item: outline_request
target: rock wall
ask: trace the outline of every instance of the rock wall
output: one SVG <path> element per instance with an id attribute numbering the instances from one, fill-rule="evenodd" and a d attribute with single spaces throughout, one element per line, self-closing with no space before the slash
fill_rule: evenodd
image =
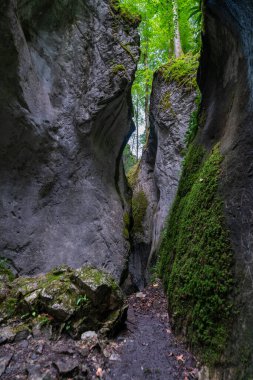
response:
<path id="1" fill-rule="evenodd" d="M 165 76 L 165 71 L 170 70 L 170 65 L 167 65 L 156 72 L 154 76 L 153 85 L 150 103 L 150 131 L 147 144 L 144 150 L 139 166 L 133 193 L 133 210 L 135 207 L 135 200 L 141 194 L 145 195 L 147 202 L 147 206 L 144 213 L 142 221 L 142 230 L 137 232 L 133 228 L 134 251 L 130 261 L 130 271 L 134 273 L 135 282 L 139 285 L 142 284 L 142 278 L 148 275 L 147 271 L 154 262 L 159 244 L 161 233 L 164 228 L 168 213 L 176 194 L 181 168 L 185 146 L 185 136 L 188 128 L 191 115 L 195 108 L 196 90 L 180 84 L 173 80 L 167 80 Z M 137 216 L 140 217 L 139 211 Z"/>
<path id="2" fill-rule="evenodd" d="M 170 308 L 174 328 L 178 334 L 183 335 L 191 346 L 207 366 L 203 368 L 200 379 L 225 380 L 251 379 L 253 375 L 253 298 L 252 213 L 253 207 L 252 150 L 253 128 L 252 66 L 253 44 L 253 5 L 251 0 L 205 0 L 204 5 L 204 23 L 203 48 L 199 73 L 199 83 L 202 94 L 202 107 L 198 135 L 188 152 L 176 199 L 165 236 L 160 249 L 160 271 L 168 291 Z"/>
<path id="3" fill-rule="evenodd" d="M 203 108 L 206 113 L 206 122 L 200 136 L 201 142 L 208 147 L 219 141 L 221 152 L 224 157 L 220 182 L 220 189 L 224 202 L 224 211 L 233 249 L 235 289 L 234 299 L 235 315 L 229 343 L 226 348 L 226 362 L 225 369 L 217 372 L 217 377 L 223 379 L 248 379 L 253 377 L 253 255 L 252 248 L 253 244 L 252 225 L 253 197 L 252 189 L 253 185 L 252 171 L 253 111 L 252 63 L 253 51 L 253 3 L 249 0 L 235 1 L 230 0 L 226 1 L 206 1 L 205 20 L 205 31 L 200 76 L 200 83 L 203 94 Z M 210 373 L 210 378 L 215 375 Z"/>
<path id="4" fill-rule="evenodd" d="M 130 91 L 139 55 L 139 40 L 136 28 L 139 21 L 117 11 L 116 3 L 108 0 L 88 0 L 84 2 L 68 2 L 69 8 L 56 8 L 57 0 L 43 3 L 34 1 L 32 9 L 23 8 L 22 1 L 5 0 L 1 2 L 0 17 L 1 40 L 0 45 L 0 134 L 0 255 L 8 259 L 19 274 L 33 274 L 45 272 L 60 264 L 66 264 L 76 268 L 88 263 L 107 270 L 119 281 L 126 268 L 129 251 L 129 242 L 123 235 L 123 214 L 128 208 L 127 193 L 121 160 L 122 150 L 133 127 L 131 119 L 131 100 Z"/>

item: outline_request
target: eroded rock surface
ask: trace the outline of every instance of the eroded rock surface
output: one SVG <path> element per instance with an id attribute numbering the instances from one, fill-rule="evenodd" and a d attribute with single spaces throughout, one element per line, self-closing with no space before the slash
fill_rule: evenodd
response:
<path id="1" fill-rule="evenodd" d="M 142 227 L 137 233 L 134 229 L 134 253 L 130 259 L 130 271 L 133 273 L 134 281 L 138 285 L 143 285 L 142 280 L 146 270 L 148 262 L 151 263 L 157 251 L 162 230 L 163 230 L 168 213 L 176 194 L 181 171 L 181 166 L 183 158 L 183 151 L 185 147 L 185 135 L 188 128 L 191 115 L 196 108 L 195 102 L 196 92 L 194 89 L 190 89 L 173 81 L 169 81 L 164 78 L 162 70 L 158 70 L 154 77 L 150 108 L 150 132 L 147 146 L 144 149 L 143 155 L 138 170 L 137 178 L 134 186 L 133 197 L 133 210 L 136 206 L 135 203 L 140 197 L 147 200 L 147 206 L 142 216 L 138 210 L 138 213 Z"/>
<path id="2" fill-rule="evenodd" d="M 45 5 L 36 1 L 30 11 L 21 7 L 22 1 L 4 0 L 1 5 L 0 16 L 1 39 L 0 44 L 0 124 L 1 135 L 0 148 L 0 246 L 1 256 L 8 258 L 19 274 L 34 274 L 48 271 L 57 265 L 66 264 L 77 268 L 87 263 L 108 270 L 119 281 L 125 269 L 130 245 L 123 234 L 123 215 L 127 206 L 121 155 L 125 143 L 132 129 L 130 90 L 139 54 L 139 41 L 136 29 L 137 21 L 123 16 L 111 5 L 110 0 L 90 0 L 83 2 L 69 2 L 73 7 L 73 15 L 62 8 L 55 10 L 56 0 Z"/>

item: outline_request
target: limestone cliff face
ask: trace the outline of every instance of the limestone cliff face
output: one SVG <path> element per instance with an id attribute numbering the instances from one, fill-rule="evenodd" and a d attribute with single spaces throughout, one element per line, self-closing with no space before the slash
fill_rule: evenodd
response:
<path id="1" fill-rule="evenodd" d="M 253 150 L 253 88 L 252 84 L 253 30 L 253 4 L 251 0 L 205 0 L 204 5 L 204 22 L 203 47 L 199 75 L 199 83 L 202 94 L 202 103 L 199 121 L 199 131 L 186 156 L 184 167 L 176 198 L 161 245 L 159 269 L 164 281 L 168 294 L 173 327 L 177 333 L 183 336 L 207 366 L 201 372 L 200 379 L 236 380 L 252 378 L 253 374 L 253 250 L 252 220 L 253 208 L 253 181 L 252 172 Z"/>
<path id="2" fill-rule="evenodd" d="M 186 133 L 189 127 L 190 120 L 192 113 L 196 108 L 195 100 L 197 92 L 193 89 L 189 90 L 173 81 L 169 83 L 165 81 L 161 73 L 158 72 L 155 77 L 152 97 L 150 118 L 151 124 L 151 133 L 155 133 L 157 142 L 157 147 L 154 170 L 154 181 L 156 185 L 156 190 L 157 200 L 154 213 L 152 235 L 152 244 L 150 256 L 150 261 L 157 252 L 157 250 L 162 230 L 164 229 L 166 219 L 175 197 L 181 172 L 183 156 L 185 145 Z"/>
<path id="3" fill-rule="evenodd" d="M 77 267 L 87 263 L 107 270 L 119 280 L 126 267 L 130 245 L 123 235 L 123 214 L 128 207 L 126 189 L 121 160 L 121 154 L 125 143 L 132 129 L 130 91 L 139 54 L 139 42 L 135 20 L 129 20 L 116 11 L 109 0 L 88 0 L 75 7 L 73 17 L 64 22 L 64 10 L 53 17 L 54 1 L 46 6 L 37 1 L 29 20 L 20 9 L 20 2 L 13 0 L 3 0 L 0 11 L 0 29 L 1 33 L 0 50 L 0 212 L 0 254 L 10 260 L 14 268 L 21 274 L 33 274 L 47 271 L 51 268 L 61 264 Z"/>
<path id="4" fill-rule="evenodd" d="M 155 72 L 150 104 L 150 132 L 147 145 L 144 149 L 141 161 L 139 166 L 137 179 L 134 187 L 133 198 L 133 208 L 135 199 L 142 191 L 147 199 L 147 206 L 142 223 L 142 231 L 138 233 L 134 233 L 134 252 L 131 258 L 132 265 L 135 269 L 139 267 L 139 275 L 135 273 L 136 284 L 140 284 L 140 280 L 147 267 L 149 267 L 156 255 L 161 233 L 164 228 L 168 213 L 175 197 L 181 172 L 181 166 L 183 158 L 183 151 L 185 147 L 185 135 L 188 128 L 191 115 L 196 107 L 195 103 L 196 91 L 174 81 L 165 80 L 164 71 L 163 68 Z"/>
<path id="5" fill-rule="evenodd" d="M 253 226 L 252 222 L 253 208 L 253 182 L 252 171 L 253 153 L 252 149 L 253 139 L 253 89 L 252 85 L 253 71 L 252 61 L 253 53 L 253 3 L 249 0 L 237 1 L 233 0 L 223 1 L 213 1 L 207 0 L 205 6 L 205 30 L 200 75 L 200 83 L 203 94 L 203 109 L 206 113 L 206 122 L 200 134 L 200 140 L 205 146 L 209 147 L 219 142 L 221 151 L 224 157 L 220 185 L 220 189 L 224 202 L 224 211 L 232 245 L 234 261 L 234 273 L 236 289 L 234 301 L 237 309 L 241 312 L 235 316 L 229 344 L 226 348 L 226 356 L 229 363 L 224 371 L 218 372 L 217 379 L 250 379 L 253 375 L 253 296 Z"/>

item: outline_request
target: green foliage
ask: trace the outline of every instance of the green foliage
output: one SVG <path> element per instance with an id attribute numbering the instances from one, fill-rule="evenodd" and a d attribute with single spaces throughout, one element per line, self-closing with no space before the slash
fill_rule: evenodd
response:
<path id="1" fill-rule="evenodd" d="M 142 233 L 143 231 L 143 225 L 142 225 L 146 212 L 147 207 L 148 205 L 148 201 L 146 195 L 144 191 L 140 191 L 134 195 L 132 199 L 132 210 L 134 223 L 133 230 L 134 234 Z"/>
<path id="2" fill-rule="evenodd" d="M 174 325 L 177 333 L 185 332 L 191 346 L 207 364 L 212 365 L 217 363 L 225 349 L 231 327 L 232 313 L 232 303 L 230 299 L 234 286 L 232 273 L 233 259 L 228 232 L 224 224 L 223 205 L 218 192 L 218 185 L 222 158 L 217 146 L 210 154 L 206 154 L 201 146 L 191 145 L 185 161 L 178 191 L 161 244 L 158 269 L 168 292 L 169 305 L 172 312 Z"/>
<path id="3" fill-rule="evenodd" d="M 76 305 L 78 306 L 82 305 L 88 302 L 88 297 L 85 295 L 81 295 L 77 298 Z"/>
<path id="4" fill-rule="evenodd" d="M 174 53 L 175 18 L 173 14 L 173 1 L 169 0 L 119 0 L 120 6 L 123 10 L 128 10 L 128 12 L 140 15 L 142 21 L 139 27 L 141 39 L 141 57 L 139 63 L 135 81 L 132 90 L 133 100 L 135 111 L 139 119 L 139 125 L 143 125 L 144 121 L 143 116 L 147 110 L 146 106 L 150 95 L 153 77 L 154 72 L 162 65 L 166 63 L 168 59 L 173 57 Z M 200 51 L 201 11 L 201 0 L 176 0 L 178 7 L 178 20 L 180 31 L 183 50 L 185 54 L 191 52 L 196 53 Z M 192 77 L 190 84 L 196 87 L 196 80 Z M 194 75 L 197 74 L 195 69 Z"/>
<path id="5" fill-rule="evenodd" d="M 185 53 L 191 51 L 196 53 L 200 51 L 201 41 L 202 19 L 202 0 L 177 0 L 178 4 L 179 12 L 179 25 L 181 38 L 182 48 Z"/>
<path id="6" fill-rule="evenodd" d="M 137 162 L 136 156 L 133 154 L 130 148 L 130 146 L 131 145 L 127 144 L 124 150 L 123 155 L 123 161 L 126 174 L 128 175 L 128 174 L 131 169 Z"/>
<path id="7" fill-rule="evenodd" d="M 40 314 L 42 315 L 38 315 L 37 320 L 41 328 L 42 327 L 47 326 L 49 323 L 50 325 L 50 320 L 49 316 L 48 316 L 45 314 Z"/>
<path id="8" fill-rule="evenodd" d="M 184 86 L 187 90 L 191 91 L 198 88 L 196 79 L 197 71 L 199 64 L 199 54 L 194 55 L 190 53 L 189 53 L 178 58 L 174 58 L 170 59 L 168 63 L 160 68 L 159 71 L 167 82 L 175 81 L 179 86 Z"/>

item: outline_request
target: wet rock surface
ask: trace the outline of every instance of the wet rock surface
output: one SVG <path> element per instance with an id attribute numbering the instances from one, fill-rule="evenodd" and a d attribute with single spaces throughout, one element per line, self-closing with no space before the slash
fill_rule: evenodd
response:
<path id="1" fill-rule="evenodd" d="M 9 259 L 14 270 L 20 274 L 31 275 L 48 271 L 58 265 L 65 264 L 78 268 L 87 263 L 105 269 L 119 281 L 125 270 L 129 251 L 129 243 L 123 234 L 123 214 L 128 209 L 126 188 L 121 160 L 121 154 L 132 128 L 130 91 L 139 54 L 139 39 L 135 22 L 121 17 L 120 12 L 115 12 L 110 0 L 88 0 L 84 2 L 72 2 L 74 9 L 73 20 L 65 19 L 64 8 L 54 12 L 54 2 L 42 10 L 40 1 L 32 9 L 32 14 L 25 7 L 26 2 L 2 0 L 0 14 L 0 32 L 3 37 L 0 42 L 0 54 L 3 58 L 0 63 L 0 191 L 1 195 L 0 210 L 0 255 Z M 24 9 L 19 7 L 22 2 Z"/>
<path id="2" fill-rule="evenodd" d="M 147 379 L 162 380 L 166 379 L 177 380 L 186 380 L 196 379 L 198 375 L 195 358 L 176 340 L 171 331 L 167 311 L 167 305 L 161 285 L 158 281 L 140 293 L 129 298 L 129 314 L 125 329 L 115 340 L 108 340 L 90 331 L 84 340 L 74 340 L 64 334 L 56 341 L 51 341 L 47 335 L 41 333 L 36 337 L 31 334 L 21 341 L 0 345 L 0 371 L 2 371 L 1 380 L 10 380 L 19 379 L 23 380 L 60 379 L 81 379 L 94 380 L 99 378 L 107 380 L 118 379 L 130 379 L 137 380 Z"/>

